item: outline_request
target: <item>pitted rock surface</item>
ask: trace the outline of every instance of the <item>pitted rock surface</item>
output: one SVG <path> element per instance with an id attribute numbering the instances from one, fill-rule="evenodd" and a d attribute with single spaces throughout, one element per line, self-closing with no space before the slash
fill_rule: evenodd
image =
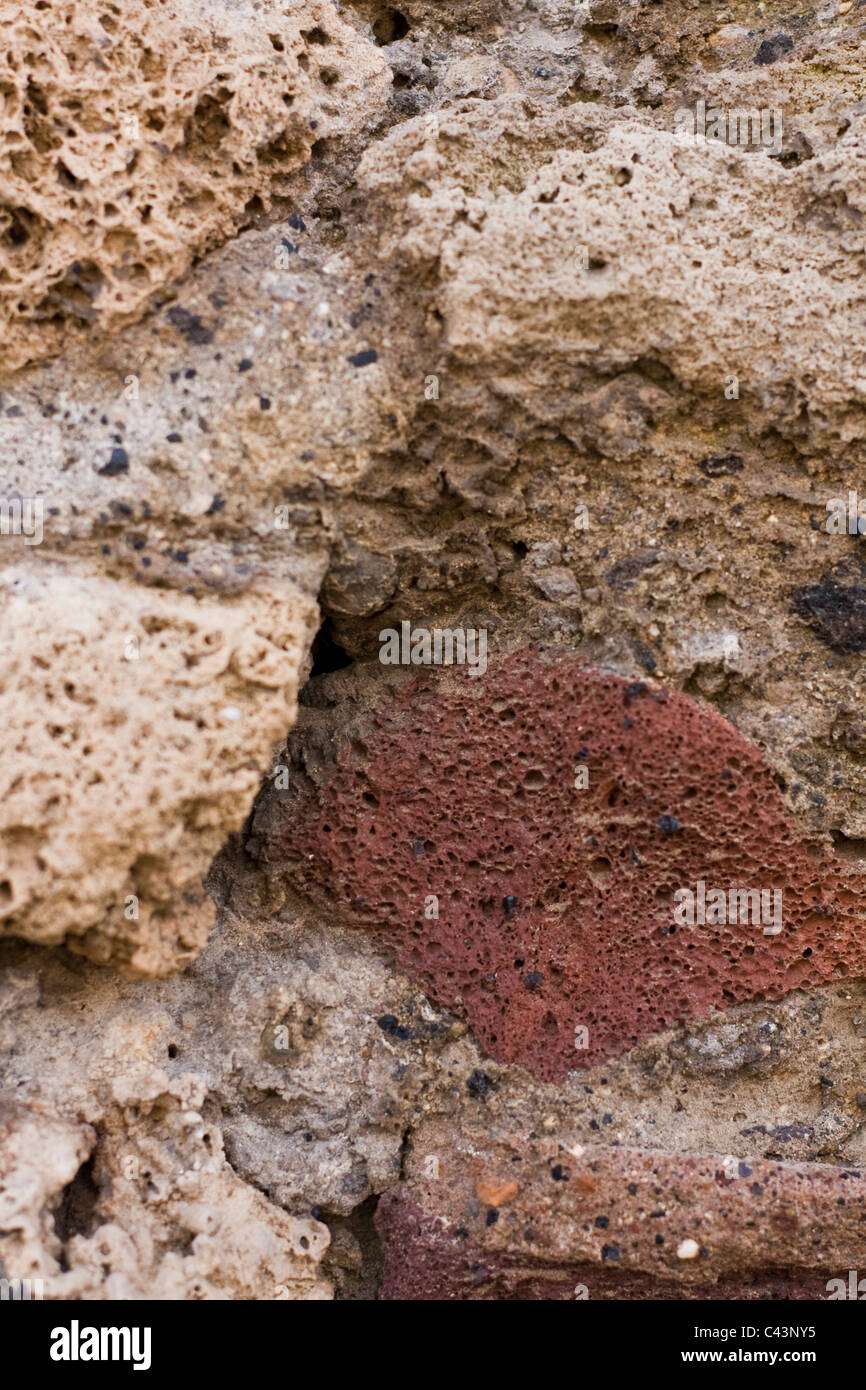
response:
<path id="1" fill-rule="evenodd" d="M 842 861 L 802 835 L 786 811 L 778 788 L 760 753 L 714 712 L 675 692 L 598 673 L 570 659 L 532 650 L 519 653 L 482 675 L 427 676 L 407 682 L 372 714 L 367 729 L 339 739 L 333 756 L 310 758 L 283 799 L 274 791 L 260 814 L 264 855 L 320 906 L 335 904 L 346 922 L 367 929 L 447 1007 L 462 1007 L 486 1053 L 550 1079 L 621 1053 L 649 1035 L 742 999 L 782 996 L 791 989 L 864 971 L 862 880 Z M 723 920 L 677 924 L 678 889 L 698 894 L 700 883 L 726 895 Z M 768 914 L 758 922 L 755 899 L 730 922 L 732 889 L 782 894 L 781 931 Z"/>
<path id="2" fill-rule="evenodd" d="M 374 1298 L 383 1279 L 386 1297 L 545 1298 L 825 1298 L 830 1277 L 864 1266 L 856 1230 L 866 1158 L 866 993 L 860 920 L 866 853 L 863 537 L 827 529 L 827 500 L 862 493 L 866 408 L 863 257 L 866 8 L 838 0 L 794 14 L 785 2 L 606 0 L 267 0 L 0 0 L 6 42 L 0 68 L 0 791 L 0 1278 L 44 1278 L 51 1300 Z M 491 669 L 482 680 L 386 673 L 377 661 L 380 630 L 414 625 L 489 628 Z M 784 891 L 784 932 L 674 923 L 671 894 L 700 880 Z M 690 141 L 679 120 L 702 102 L 764 132 L 767 114 L 779 139 Z M 10 507 L 42 502 L 44 535 L 9 534 Z"/>
<path id="3" fill-rule="evenodd" d="M 316 140 L 343 134 L 383 102 L 389 79 L 382 57 L 344 22 L 328 0 L 260 7 L 207 0 L 195 6 L 138 1 L 122 6 L 97 0 L 8 0 L 3 4 L 4 54 L 0 67 L 3 131 L 0 141 L 0 323 L 3 327 L 2 366 L 14 368 L 61 347 L 69 330 L 95 326 L 107 333 L 136 316 L 206 251 L 232 235 L 285 187 L 286 177 L 306 163 Z"/>
<path id="4" fill-rule="evenodd" d="M 14 935 L 45 944 L 63 942 L 101 962 L 110 960 L 140 974 L 160 975 L 190 961 L 201 948 L 213 921 L 214 905 L 201 886 L 202 869 L 221 846 L 227 825 L 240 828 L 275 739 L 292 716 L 311 605 L 297 590 L 216 603 L 82 574 L 65 564 L 45 564 L 35 570 L 24 564 L 0 568 L 0 701 L 8 753 L 0 773 L 0 936 Z M 159 728 L 161 742 L 152 747 L 153 730 Z"/>

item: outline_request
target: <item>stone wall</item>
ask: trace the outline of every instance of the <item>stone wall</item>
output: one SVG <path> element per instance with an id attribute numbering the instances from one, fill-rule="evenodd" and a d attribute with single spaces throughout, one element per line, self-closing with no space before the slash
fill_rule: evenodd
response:
<path id="1" fill-rule="evenodd" d="M 864 960 L 866 567 L 858 524 L 866 458 L 866 6 L 646 0 L 367 0 L 141 2 L 27 0 L 9 5 L 0 86 L 0 961 L 0 1279 L 42 1279 L 50 1299 L 817 1299 L 866 1260 L 866 964 Z"/>

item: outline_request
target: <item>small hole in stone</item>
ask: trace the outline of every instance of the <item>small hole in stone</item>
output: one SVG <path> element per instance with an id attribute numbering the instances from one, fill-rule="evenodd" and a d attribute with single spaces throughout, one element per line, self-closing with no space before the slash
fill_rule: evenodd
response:
<path id="1" fill-rule="evenodd" d="M 612 868 L 610 861 L 603 857 L 599 857 L 592 860 L 589 866 L 590 877 L 595 881 L 602 882 L 606 882 L 611 878 Z"/>
<path id="2" fill-rule="evenodd" d="M 404 14 L 394 8 L 387 8 L 384 12 L 373 24 L 373 32 L 377 42 L 381 46 L 385 46 L 402 38 L 408 33 L 410 27 L 409 22 Z"/>

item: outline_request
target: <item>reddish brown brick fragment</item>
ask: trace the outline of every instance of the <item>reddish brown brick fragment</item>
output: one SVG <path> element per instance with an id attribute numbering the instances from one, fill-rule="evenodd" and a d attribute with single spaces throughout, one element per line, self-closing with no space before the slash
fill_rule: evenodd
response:
<path id="1" fill-rule="evenodd" d="M 711 1301 L 753 1299 L 769 1300 L 818 1299 L 827 1297 L 825 1275 L 802 1275 L 795 1271 L 762 1270 L 750 1277 L 724 1278 L 713 1284 L 684 1284 L 633 1271 L 619 1271 L 578 1264 L 557 1269 L 538 1269 L 524 1261 L 485 1258 L 484 1252 L 469 1243 L 458 1249 L 431 1219 L 393 1191 L 381 1199 L 376 1221 L 385 1246 L 385 1268 L 379 1298 L 386 1301 L 443 1301 L 706 1300 Z"/>
<path id="2" fill-rule="evenodd" d="M 573 1152 L 550 1140 L 510 1137 L 491 1144 L 481 1133 L 451 1130 L 445 1122 L 428 1124 L 416 1136 L 406 1182 L 381 1198 L 376 1220 L 385 1245 L 385 1273 L 381 1296 L 386 1299 L 693 1298 L 827 1298 L 827 1282 L 866 1265 L 866 1178 L 860 1171 L 816 1164 L 787 1165 L 764 1160 L 738 1160 L 737 1175 L 729 1178 L 731 1163 L 722 1156 L 681 1154 L 603 1146 Z M 505 1209 L 486 1208 L 476 1197 L 477 1173 L 482 1167 L 509 1163 L 520 1173 L 520 1195 Z M 440 1179 L 425 1178 L 425 1157 L 437 1154 Z"/>

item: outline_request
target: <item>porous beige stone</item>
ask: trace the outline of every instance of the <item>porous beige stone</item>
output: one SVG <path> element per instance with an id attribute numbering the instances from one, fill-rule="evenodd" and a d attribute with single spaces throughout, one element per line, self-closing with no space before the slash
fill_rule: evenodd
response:
<path id="1" fill-rule="evenodd" d="M 726 378 L 733 373 L 741 381 L 741 411 L 772 425 L 800 448 L 840 457 L 866 434 L 866 353 L 857 328 L 864 306 L 859 243 L 843 235 L 828 237 L 824 220 L 808 210 L 831 205 L 835 188 L 853 211 L 866 204 L 866 177 L 860 157 L 866 126 L 858 115 L 828 153 L 790 171 L 762 151 L 691 138 L 661 124 L 573 107 L 567 112 L 527 111 L 520 96 L 466 101 L 454 110 L 405 122 L 368 150 L 359 166 L 360 181 L 388 211 L 377 248 L 382 258 L 402 253 L 419 270 L 433 265 L 441 286 L 437 299 L 451 369 L 485 370 L 490 387 L 515 397 L 558 427 L 580 451 L 595 442 L 571 415 L 563 387 L 589 369 L 595 377 L 596 434 L 610 412 L 609 437 L 598 440 L 606 456 L 622 462 L 643 448 L 650 421 L 634 419 L 632 433 L 621 438 L 614 380 L 640 362 L 654 362 L 679 390 L 723 404 Z M 666 401 L 659 381 L 654 398 L 662 409 Z M 645 389 L 647 413 L 654 403 L 653 391 Z"/>
<path id="2" fill-rule="evenodd" d="M 201 875 L 229 831 L 240 828 L 273 744 L 293 717 L 298 677 L 316 610 L 301 594 L 260 592 L 219 604 L 104 578 L 60 563 L 7 565 L 0 573 L 0 713 L 5 733 L 0 841 L 0 932 L 48 944 L 64 941 L 96 959 L 120 961 L 139 973 L 159 974 L 189 960 L 202 945 L 212 920 L 212 905 L 201 889 Z"/>
<path id="3" fill-rule="evenodd" d="M 4 1101 L 1 1116 L 0 1200 L 3 1208 L 3 1231 L 0 1235 L 0 1277 L 26 1290 L 25 1296 L 53 1299 L 318 1300 L 330 1297 L 331 1286 L 318 1269 L 329 1242 L 327 1227 L 309 1217 L 291 1217 L 234 1174 L 222 1151 L 219 1138 L 190 1107 L 194 1096 L 173 1094 L 166 1077 L 142 1068 L 137 1087 L 129 1088 L 128 1103 L 146 1093 L 154 1101 L 162 1097 L 165 1113 L 156 1133 L 145 1137 L 134 1124 L 103 1135 L 97 1152 L 92 1128 L 62 1122 L 21 1104 Z"/>
<path id="4" fill-rule="evenodd" d="M 90 1127 L 63 1120 L 49 1113 L 44 1106 L 29 1107 L 5 1094 L 0 1099 L 0 1221 L 2 1228 L 0 1239 L 0 1277 L 22 1280 L 43 1279 L 50 1269 L 58 1269 L 55 1257 L 60 1249 L 53 1218 L 53 1206 L 61 1192 L 71 1183 L 90 1150 L 94 1136 Z"/>
<path id="5" fill-rule="evenodd" d="M 135 316 L 203 253 L 227 238 L 285 187 L 285 178 L 308 160 L 314 143 L 344 134 L 374 117 L 388 87 L 389 72 L 380 54 L 341 19 L 329 0 L 237 5 L 221 0 L 153 5 L 144 0 L 122 5 L 105 0 L 3 0 L 4 53 L 0 65 L 0 322 L 3 332 L 2 366 L 15 367 L 61 348 L 68 331 L 90 326 L 105 334 Z"/>

